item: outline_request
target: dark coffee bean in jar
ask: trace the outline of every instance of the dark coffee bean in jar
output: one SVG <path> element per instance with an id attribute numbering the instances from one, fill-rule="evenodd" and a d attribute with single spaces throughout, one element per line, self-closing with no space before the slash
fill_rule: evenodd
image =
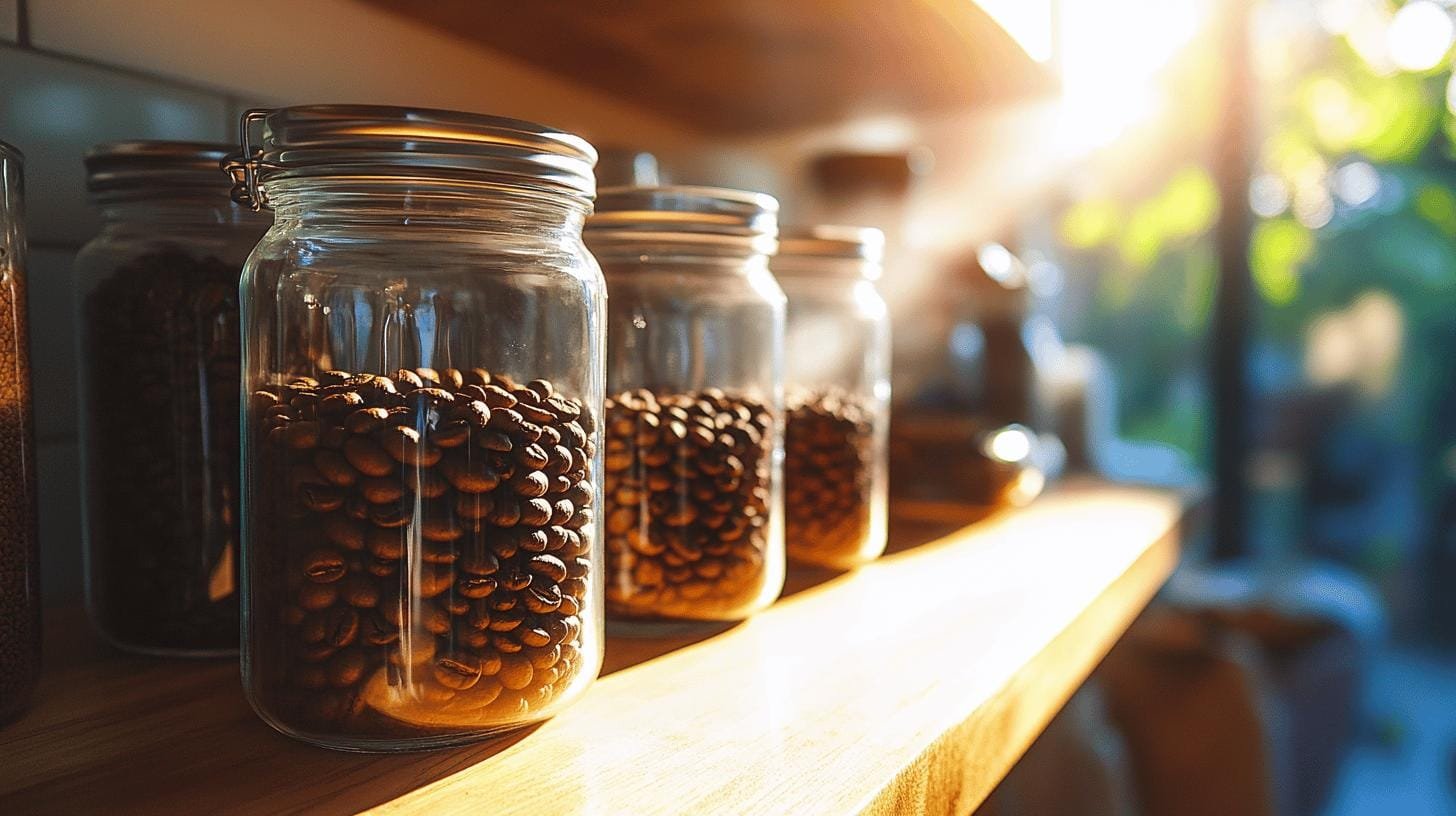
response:
<path id="1" fill-rule="evenodd" d="M 251 394 L 249 420 L 260 454 L 259 490 L 252 512 L 252 608 L 269 614 L 252 620 L 248 683 L 267 709 L 286 713 L 289 721 L 353 739 L 449 734 L 519 722 L 551 707 L 585 672 L 582 616 L 592 575 L 595 427 L 590 411 L 543 380 L 519 383 L 485 370 L 419 369 L 376 374 L 328 371 Z"/>
<path id="2" fill-rule="evenodd" d="M 693 393 L 657 394 L 645 389 L 622 393 L 606 400 L 604 487 L 608 611 L 631 618 L 732 619 L 757 606 L 769 580 L 766 555 L 771 535 L 772 477 L 775 419 L 768 405 L 753 398 L 709 389 Z"/>
<path id="3" fill-rule="evenodd" d="M 85 298 L 83 312 L 87 380 L 83 387 L 86 430 L 91 612 L 104 634 L 121 645 L 143 651 L 208 653 L 236 650 L 238 637 L 238 534 L 239 344 L 237 307 L 238 265 L 167 249 L 136 256 L 102 279 Z"/>
<path id="4" fill-rule="evenodd" d="M 788 396 L 788 417 L 785 430 L 784 478 L 786 547 L 789 557 L 808 564 L 835 567 L 853 565 L 865 550 L 877 546 L 868 540 L 872 536 L 871 515 L 873 475 L 873 426 L 869 412 L 843 393 L 803 392 Z"/>
<path id="5" fill-rule="evenodd" d="M 31 698 L 39 674 L 41 639 L 40 563 L 37 549 L 35 451 L 27 322 L 26 275 L 20 215 L 20 153 L 0 141 L 0 312 L 8 317 L 0 328 L 0 725 L 20 714 Z"/>

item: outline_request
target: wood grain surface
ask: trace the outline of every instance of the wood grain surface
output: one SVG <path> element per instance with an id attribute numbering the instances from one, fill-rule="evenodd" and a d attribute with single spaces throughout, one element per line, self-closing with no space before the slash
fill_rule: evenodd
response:
<path id="1" fill-rule="evenodd" d="M 610 3 L 523 3 L 516 0 L 433 0 L 427 3 L 363 0 L 368 3 L 505 54 L 578 85 L 594 88 L 703 132 L 740 135 L 836 123 L 849 118 L 967 110 L 1051 95 L 1056 87 L 1051 70 L 1032 60 L 974 1 L 958 0 L 699 0 L 688 2 L 617 0 Z"/>
<path id="2" fill-rule="evenodd" d="M 310 747 L 274 733 L 252 714 L 242 696 L 234 661 L 180 662 L 116 655 L 94 644 L 78 614 L 57 615 L 36 707 L 0 732 L 0 813 L 250 813 L 537 814 L 913 814 L 968 813 L 987 795 L 1155 592 L 1175 564 L 1186 502 L 1174 493 L 1082 483 L 1060 488 L 1031 506 L 895 553 L 853 574 L 796 574 L 786 598 L 747 623 L 668 638 L 609 638 L 606 674 L 574 707 L 546 724 L 473 747 L 407 755 L 356 755 Z"/>

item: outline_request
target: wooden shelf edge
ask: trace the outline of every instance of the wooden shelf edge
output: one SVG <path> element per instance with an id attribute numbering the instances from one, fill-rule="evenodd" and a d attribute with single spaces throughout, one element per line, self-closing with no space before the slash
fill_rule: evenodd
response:
<path id="1" fill-rule="evenodd" d="M 370 812 L 443 816 L 456 813 L 911 813 L 968 812 L 985 798 L 1162 584 L 1178 559 L 1179 524 L 1190 504 L 1176 493 L 1082 482 L 1065 485 L 1024 511 L 1004 514 L 845 575 L 809 582 L 752 621 L 704 635 L 608 641 L 608 672 L 575 706 L 545 724 L 492 743 L 419 755 L 352 755 L 314 748 L 283 738 L 260 723 L 241 698 L 235 663 L 162 661 L 61 648 L 62 659 L 51 663 L 34 711 L 0 732 L 0 812 Z"/>
<path id="2" fill-rule="evenodd" d="M 862 811 L 867 814 L 970 813 L 987 798 L 1153 598 L 1178 564 L 1181 547 L 1179 526 L 1172 527 L 1136 559 L 1120 577 L 1028 663 L 971 718 L 941 736 Z M 945 803 L 944 811 L 924 810 L 926 801 Z M 1033 708 L 1018 703 L 1029 698 L 1043 702 Z"/>

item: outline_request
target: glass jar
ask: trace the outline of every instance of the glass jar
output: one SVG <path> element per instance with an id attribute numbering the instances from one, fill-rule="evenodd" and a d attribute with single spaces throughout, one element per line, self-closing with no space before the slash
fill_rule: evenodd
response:
<path id="1" fill-rule="evenodd" d="M 22 156 L 17 149 L 0 141 L 0 313 L 6 317 L 0 328 L 0 724 L 15 717 L 28 705 L 39 673 L 41 640 L 40 566 L 37 545 L 35 455 L 28 349 L 23 202 Z"/>
<path id="2" fill-rule="evenodd" d="M 242 263 L 266 227 L 267 219 L 233 203 L 218 165 L 228 149 L 221 145 L 175 142 L 120 142 L 97 146 L 86 157 L 89 190 L 102 215 L 102 228 L 76 259 L 87 600 L 93 623 L 108 640 L 125 649 L 156 654 L 217 655 L 236 652 L 238 641 L 238 490 L 239 356 L 237 286 Z"/>
<path id="3" fill-rule="evenodd" d="M 350 750 L 407 750 L 460 743 L 544 719 L 578 697 L 598 673 L 602 652 L 596 507 L 600 506 L 598 425 L 603 390 L 605 294 L 600 271 L 580 240 L 591 207 L 595 150 L 578 137 L 529 123 L 464 113 L 361 106 L 308 106 L 249 113 L 243 126 L 262 120 L 262 142 L 231 164 L 241 197 L 273 209 L 276 221 L 247 262 L 242 286 L 245 389 L 244 472 L 244 684 L 252 705 L 275 729 L 310 742 Z"/>
<path id="4" fill-rule="evenodd" d="M 782 362 L 785 298 L 767 265 L 776 244 L 777 201 L 767 195 L 711 188 L 659 187 L 604 189 L 586 232 L 588 244 L 602 264 L 608 287 L 608 363 L 604 473 L 607 610 L 614 619 L 638 621 L 740 620 L 772 602 L 782 589 L 784 566 L 780 480 L 782 449 Z"/>
<path id="5" fill-rule="evenodd" d="M 1027 503 L 1041 492 L 1046 480 L 1038 461 L 1038 437 L 1034 429 L 1040 424 L 1036 369 L 1025 326 L 1030 306 L 1026 268 L 1000 244 L 988 244 L 969 258 L 952 263 L 918 315 L 938 342 L 927 359 L 918 361 L 919 386 L 904 396 L 905 404 L 896 410 L 891 430 L 891 488 L 903 513 L 914 516 L 918 502 L 927 502 L 933 515 L 942 516 L 947 502 L 979 513 Z M 925 468 L 925 462 L 937 462 L 936 468 Z"/>
<path id="6" fill-rule="evenodd" d="M 874 286 L 882 267 L 883 235 L 879 230 L 842 227 L 818 227 L 784 232 L 771 266 L 788 299 L 785 356 L 786 421 L 784 471 L 786 548 L 790 560 L 836 569 L 848 569 L 880 556 L 886 544 L 889 410 L 890 324 L 887 305 Z"/>

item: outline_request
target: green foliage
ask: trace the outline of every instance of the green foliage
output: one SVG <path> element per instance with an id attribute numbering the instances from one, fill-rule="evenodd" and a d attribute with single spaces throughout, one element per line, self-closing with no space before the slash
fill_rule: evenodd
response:
<path id="1" fill-rule="evenodd" d="M 1262 221 L 1256 225 L 1252 234 L 1249 256 L 1251 272 L 1256 288 L 1266 301 L 1275 306 L 1288 306 L 1294 303 L 1300 292 L 1300 270 L 1315 250 L 1315 239 L 1310 230 L 1289 217 Z"/>

